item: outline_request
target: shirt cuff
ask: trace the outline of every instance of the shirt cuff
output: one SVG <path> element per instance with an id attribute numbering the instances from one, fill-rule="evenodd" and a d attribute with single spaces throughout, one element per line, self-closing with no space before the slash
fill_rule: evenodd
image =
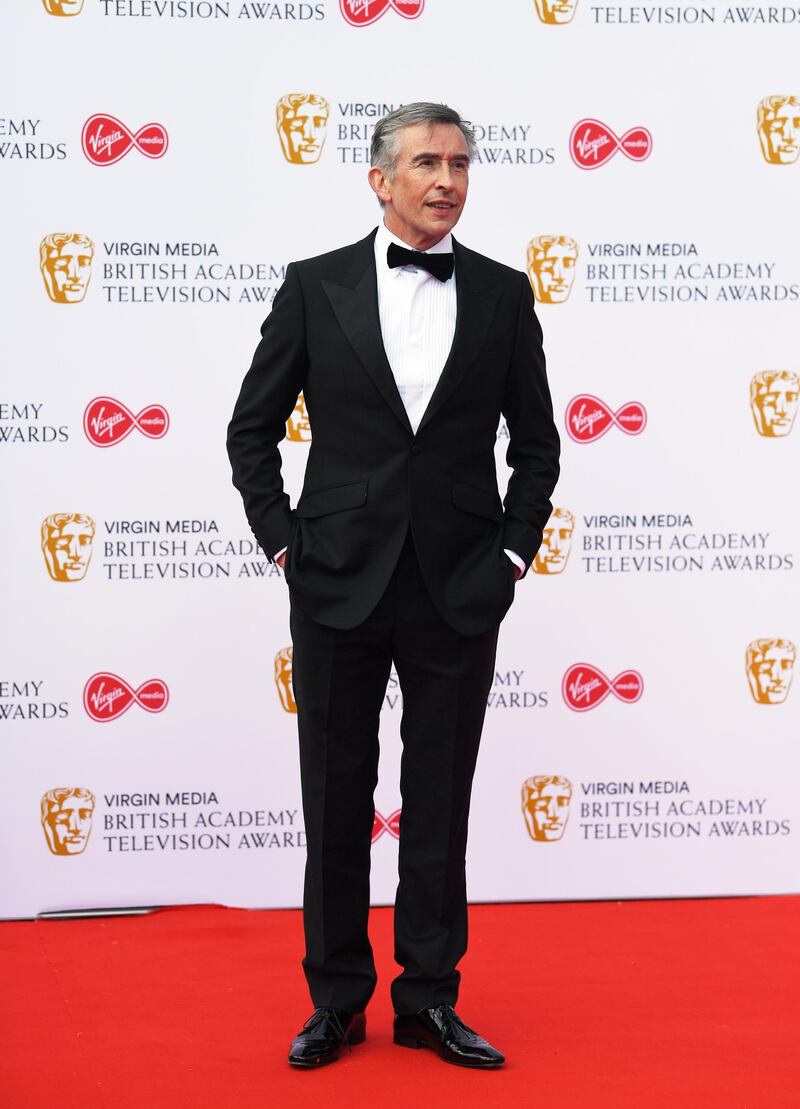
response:
<path id="1" fill-rule="evenodd" d="M 523 576 L 528 568 L 520 556 L 510 549 L 504 548 L 504 552 L 521 572 Z"/>
<path id="2" fill-rule="evenodd" d="M 277 562 L 277 559 L 287 551 L 288 547 L 289 546 L 285 546 L 273 554 L 273 562 Z"/>

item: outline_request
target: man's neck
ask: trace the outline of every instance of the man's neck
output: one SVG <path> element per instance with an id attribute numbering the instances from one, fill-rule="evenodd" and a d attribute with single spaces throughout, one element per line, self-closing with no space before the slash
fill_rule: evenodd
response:
<path id="1" fill-rule="evenodd" d="M 387 232 L 394 238 L 412 250 L 423 251 L 429 250 L 439 244 L 451 234 L 447 232 L 437 238 L 427 238 L 419 239 L 415 242 L 411 241 L 406 237 L 408 231 L 401 232 L 392 228 L 384 215 L 383 225 Z"/>

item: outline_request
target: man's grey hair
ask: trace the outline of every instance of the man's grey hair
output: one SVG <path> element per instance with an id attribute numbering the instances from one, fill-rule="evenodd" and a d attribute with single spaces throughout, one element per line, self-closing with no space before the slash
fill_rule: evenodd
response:
<path id="1" fill-rule="evenodd" d="M 401 107 L 381 118 L 375 127 L 371 142 L 371 166 L 380 168 L 389 179 L 393 178 L 397 162 L 400 132 L 405 128 L 419 124 L 426 124 L 432 127 L 438 124 L 448 124 L 458 126 L 466 142 L 469 160 L 474 159 L 477 150 L 474 126 L 462 119 L 458 112 L 446 105 L 429 102 L 415 102 Z"/>

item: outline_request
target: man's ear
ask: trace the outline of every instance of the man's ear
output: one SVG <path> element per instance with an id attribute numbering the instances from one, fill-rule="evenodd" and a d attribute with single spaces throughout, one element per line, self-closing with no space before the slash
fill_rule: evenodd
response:
<path id="1" fill-rule="evenodd" d="M 391 191 L 389 181 L 383 169 L 377 166 L 370 167 L 368 175 L 368 181 L 371 187 L 380 201 L 385 204 L 391 200 Z"/>

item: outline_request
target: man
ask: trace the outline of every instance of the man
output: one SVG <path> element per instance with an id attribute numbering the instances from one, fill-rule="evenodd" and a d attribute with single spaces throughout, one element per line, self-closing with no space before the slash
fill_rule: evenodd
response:
<path id="1" fill-rule="evenodd" d="M 558 470 L 558 436 L 553 423 L 539 328 L 527 277 L 456 244 L 450 235 L 465 205 L 474 132 L 451 108 L 424 103 L 407 105 L 381 119 L 374 130 L 369 183 L 384 209 L 384 222 L 363 241 L 289 266 L 236 406 L 227 437 L 234 477 L 258 542 L 284 569 L 290 593 L 294 691 L 298 713 L 302 788 L 308 850 L 304 899 L 305 971 L 316 1010 L 291 1047 L 290 1063 L 310 1067 L 337 1059 L 343 1044 L 364 1040 L 366 1007 L 376 982 L 368 935 L 370 845 L 377 775 L 379 712 L 393 662 L 403 694 L 399 881 L 395 909 L 395 955 L 403 970 L 392 986 L 396 1044 L 431 1047 L 450 1063 L 496 1068 L 504 1057 L 464 1024 L 454 1010 L 467 932 L 465 857 L 470 789 L 494 666 L 498 625 L 513 600 L 515 584 L 538 550 Z M 281 481 L 278 442 L 301 389 L 313 431 L 302 495 L 292 511 Z M 508 422 L 511 474 L 504 508 L 497 491 L 494 445 L 501 412 Z"/>

